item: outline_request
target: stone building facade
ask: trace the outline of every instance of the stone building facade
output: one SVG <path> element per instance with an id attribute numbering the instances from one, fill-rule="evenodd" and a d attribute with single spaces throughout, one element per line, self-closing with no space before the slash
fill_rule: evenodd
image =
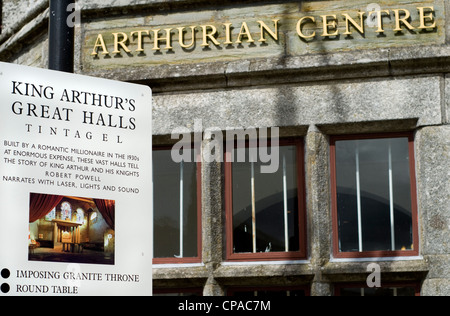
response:
<path id="1" fill-rule="evenodd" d="M 187 248 L 176 256 L 166 255 L 155 259 L 153 270 L 155 293 L 192 293 L 215 296 L 264 292 L 298 293 L 305 295 L 369 294 L 368 279 L 379 270 L 383 293 L 400 295 L 406 287 L 412 295 L 450 295 L 450 20 L 450 4 L 447 0 L 371 1 L 257 1 L 148 0 L 95 2 L 78 0 L 75 21 L 75 73 L 149 85 L 153 91 L 153 139 L 156 152 L 170 149 L 179 139 L 170 137 L 178 129 L 200 139 L 200 147 L 218 159 L 199 159 L 191 188 L 197 201 L 188 223 L 173 232 L 185 237 L 184 243 L 193 243 L 193 255 L 189 255 Z M 225 153 L 216 148 L 218 139 L 227 142 L 226 130 L 236 129 L 260 131 L 279 127 L 280 144 L 297 148 L 295 166 L 297 180 L 295 232 L 284 230 L 298 240 L 284 250 L 273 251 L 276 242 L 267 237 L 263 248 L 254 246 L 253 250 L 238 250 L 238 233 L 250 234 L 252 224 L 244 219 L 238 228 L 238 212 L 231 206 L 238 195 L 229 178 L 235 167 L 222 159 Z M 3 0 L 2 5 L 2 27 L 0 37 L 0 60 L 43 68 L 48 66 L 48 35 L 49 6 L 46 0 Z M 371 140 L 393 140 L 404 139 L 403 162 L 392 161 L 393 152 L 402 146 L 390 146 L 382 155 L 377 151 L 382 145 L 372 145 L 367 159 L 375 159 L 380 154 L 386 179 L 383 196 L 389 196 L 378 208 L 391 215 L 391 235 L 375 232 L 369 238 L 366 234 L 386 224 L 376 215 L 365 221 L 369 193 L 377 195 L 379 186 L 361 191 L 366 180 L 362 169 L 378 168 L 378 161 L 364 165 L 362 152 Z M 397 169 L 407 174 L 407 185 L 396 191 Z M 356 149 L 346 149 L 352 158 L 345 159 L 343 146 L 353 141 L 361 141 Z M 401 190 L 407 190 L 407 207 L 393 198 Z M 375 245 L 367 251 L 371 238 L 387 240 L 389 247 Z M 180 190 L 175 187 L 170 195 L 178 203 Z M 352 215 L 347 215 L 344 203 L 351 205 Z M 155 243 L 162 239 L 155 227 Z M 263 223 L 253 233 L 262 235 Z M 341 191 L 342 187 L 352 188 L 352 193 Z M 161 235 L 169 232 L 162 226 Z M 258 204 L 249 202 L 254 210 Z M 376 177 L 372 171 L 366 177 Z"/>

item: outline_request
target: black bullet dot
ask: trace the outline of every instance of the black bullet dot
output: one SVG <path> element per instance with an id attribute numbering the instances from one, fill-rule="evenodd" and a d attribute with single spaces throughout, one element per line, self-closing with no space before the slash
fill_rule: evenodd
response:
<path id="1" fill-rule="evenodd" d="M 0 288 L 1 292 L 6 294 L 7 293 L 10 291 L 10 287 L 9 284 L 5 283 L 3 284 L 2 284 Z"/>
<path id="2" fill-rule="evenodd" d="M 10 271 L 7 269 L 3 269 L 1 272 L 1 276 L 5 279 L 9 278 L 10 274 Z"/>

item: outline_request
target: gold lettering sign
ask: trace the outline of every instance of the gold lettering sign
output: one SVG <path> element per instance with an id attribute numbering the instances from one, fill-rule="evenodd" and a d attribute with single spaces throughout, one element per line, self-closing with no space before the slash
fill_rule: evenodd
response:
<path id="1" fill-rule="evenodd" d="M 129 46 L 132 40 L 137 44 L 135 52 L 144 52 L 143 44 L 144 38 L 153 38 L 153 46 L 152 50 L 159 51 L 162 49 L 169 50 L 173 50 L 172 42 L 174 36 L 178 35 L 178 45 L 182 48 L 187 49 L 194 46 L 195 36 L 196 31 L 200 29 L 202 36 L 202 47 L 210 47 L 211 44 L 217 46 L 238 44 L 255 42 L 254 36 L 250 30 L 248 23 L 244 21 L 240 27 L 240 31 L 236 38 L 232 40 L 231 23 L 223 23 L 222 25 L 225 32 L 225 41 L 221 43 L 218 40 L 219 33 L 218 28 L 214 25 L 204 25 L 184 27 L 180 27 L 175 30 L 170 28 L 162 30 L 160 29 L 132 31 L 129 35 L 123 32 L 111 33 L 113 36 L 113 50 L 107 48 L 104 35 L 102 33 L 98 34 L 91 55 L 93 56 L 113 54 L 121 54 L 121 50 L 127 53 L 131 53 Z M 257 21 L 260 31 L 258 34 L 258 42 L 266 43 L 268 36 L 277 42 L 278 38 L 278 24 L 279 20 L 273 20 L 273 25 L 271 29 L 264 21 Z M 191 40 L 189 44 L 185 43 L 186 28 L 189 30 Z M 163 43 L 166 46 L 162 47 Z"/>
<path id="2" fill-rule="evenodd" d="M 112 27 L 112 23 L 97 21 L 97 27 L 90 26 L 84 34 L 86 39 L 83 48 L 83 69 L 125 67 L 130 64 L 156 64 L 202 62 L 217 60 L 225 61 L 237 59 L 282 56 L 291 56 L 342 50 L 425 44 L 442 44 L 445 39 L 444 0 L 424 0 L 420 5 L 414 0 L 402 2 L 402 6 L 396 7 L 390 2 L 384 6 L 381 2 L 379 10 L 369 9 L 367 0 L 355 0 L 357 9 L 349 9 L 342 1 L 326 1 L 302 2 L 300 9 L 298 4 L 266 5 L 244 9 L 231 9 L 227 11 L 211 11 L 212 19 L 205 19 L 206 13 L 193 12 L 171 16 L 149 17 L 149 26 L 129 23 L 124 23 L 125 27 Z M 193 22 L 198 13 L 199 23 Z"/>

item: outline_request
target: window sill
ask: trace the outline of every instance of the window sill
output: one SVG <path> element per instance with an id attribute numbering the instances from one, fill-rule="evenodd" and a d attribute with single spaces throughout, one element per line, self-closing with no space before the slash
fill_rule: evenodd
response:
<path id="1" fill-rule="evenodd" d="M 366 257 L 344 258 L 333 258 L 333 256 L 330 260 L 330 263 L 334 263 L 353 262 L 382 262 L 403 261 L 408 261 L 423 260 L 423 256 L 419 255 L 412 255 L 410 256 L 402 256 L 380 257 Z"/>
<path id="2" fill-rule="evenodd" d="M 157 264 L 153 264 L 152 267 L 154 269 L 159 269 L 178 268 L 191 268 L 202 267 L 205 265 L 202 263 L 167 263 L 161 264 L 163 263 L 159 263 Z"/>
<path id="3" fill-rule="evenodd" d="M 334 282 L 342 282 L 346 280 L 348 282 L 349 275 L 353 275 L 355 280 L 362 281 L 366 280 L 368 275 L 373 272 L 372 268 L 370 264 L 375 263 L 379 265 L 382 278 L 382 280 L 388 281 L 390 277 L 408 280 L 421 280 L 429 270 L 429 265 L 426 259 L 421 256 L 412 256 L 410 257 L 396 257 L 374 258 L 359 258 L 333 259 L 321 268 L 321 272 L 330 280 Z"/>

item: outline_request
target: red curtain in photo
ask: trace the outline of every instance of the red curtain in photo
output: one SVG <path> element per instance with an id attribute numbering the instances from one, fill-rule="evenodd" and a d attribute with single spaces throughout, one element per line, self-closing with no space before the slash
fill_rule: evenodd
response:
<path id="1" fill-rule="evenodd" d="M 111 229 L 115 230 L 115 221 L 114 223 L 115 217 L 115 201 L 111 200 L 108 200 L 94 199 L 97 208 L 105 220 L 108 225 L 109 225 Z"/>
<path id="2" fill-rule="evenodd" d="M 29 223 L 32 223 L 42 218 L 52 211 L 61 201 L 63 198 L 63 196 L 55 195 L 50 195 L 31 193 L 30 196 L 30 206 Z"/>

